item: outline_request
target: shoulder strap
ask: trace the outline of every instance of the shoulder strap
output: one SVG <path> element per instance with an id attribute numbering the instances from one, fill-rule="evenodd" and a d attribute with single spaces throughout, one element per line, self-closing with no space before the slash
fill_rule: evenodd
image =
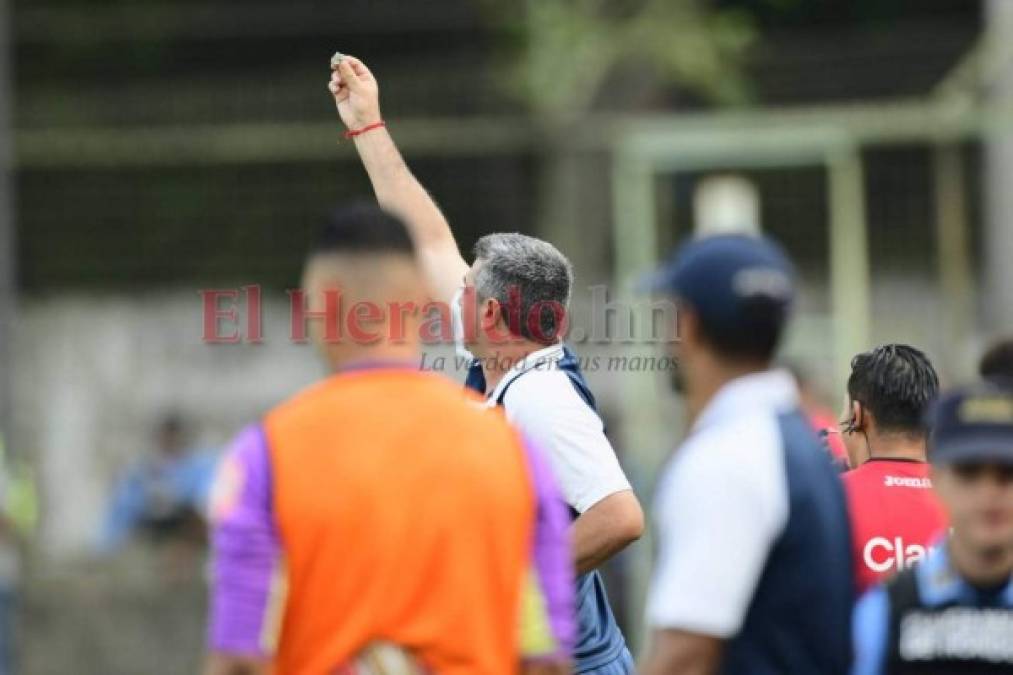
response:
<path id="1" fill-rule="evenodd" d="M 896 575 L 886 583 L 886 590 L 890 601 L 891 611 L 902 613 L 907 610 L 922 605 L 918 588 L 916 568 L 911 568 Z"/>
<path id="2" fill-rule="evenodd" d="M 598 412 L 595 398 L 587 384 L 580 370 L 579 361 L 576 356 L 568 346 L 563 345 L 563 355 L 558 362 L 558 369 L 564 373 L 577 393 L 586 404 L 600 417 Z M 496 405 L 502 405 L 509 387 L 526 373 L 522 373 L 506 384 L 500 392 L 495 401 Z M 469 380 L 471 373 L 469 371 Z"/>
<path id="3" fill-rule="evenodd" d="M 464 384 L 465 388 L 474 390 L 481 395 L 485 395 L 486 383 L 480 360 L 474 359 L 469 366 Z"/>
<path id="4" fill-rule="evenodd" d="M 563 351 L 563 356 L 559 362 L 559 368 L 566 374 L 572 385 L 588 406 L 598 413 L 595 397 L 588 386 L 586 381 L 580 369 L 579 360 L 569 347 L 564 344 Z"/>

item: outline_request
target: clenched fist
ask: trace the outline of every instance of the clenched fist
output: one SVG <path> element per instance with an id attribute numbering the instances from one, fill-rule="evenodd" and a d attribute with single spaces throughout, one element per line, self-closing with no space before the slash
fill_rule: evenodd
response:
<path id="1" fill-rule="evenodd" d="M 382 120 L 379 107 L 379 99 L 378 84 L 370 71 L 360 60 L 350 56 L 344 56 L 332 71 L 328 87 L 335 100 L 339 116 L 348 129 L 354 131 Z"/>

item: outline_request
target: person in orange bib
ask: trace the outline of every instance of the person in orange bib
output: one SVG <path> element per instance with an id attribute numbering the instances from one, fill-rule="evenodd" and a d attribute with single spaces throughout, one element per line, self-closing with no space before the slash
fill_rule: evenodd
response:
<path id="1" fill-rule="evenodd" d="M 573 637 L 573 573 L 566 535 L 568 516 L 544 460 L 497 414 L 484 410 L 449 379 L 419 371 L 418 316 L 425 302 L 409 236 L 400 221 L 374 207 L 363 206 L 337 212 L 308 262 L 304 278 L 310 332 L 335 374 L 284 402 L 238 436 L 220 470 L 212 501 L 214 563 L 207 673 L 218 675 L 249 672 L 306 675 L 357 671 L 349 665 L 381 643 L 410 653 L 420 672 L 495 675 L 520 671 L 557 672 L 566 666 Z"/>

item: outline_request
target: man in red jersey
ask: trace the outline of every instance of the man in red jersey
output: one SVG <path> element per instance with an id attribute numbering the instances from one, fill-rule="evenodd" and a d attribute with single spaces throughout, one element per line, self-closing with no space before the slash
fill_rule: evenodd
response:
<path id="1" fill-rule="evenodd" d="M 855 356 L 848 382 L 848 403 L 842 427 L 842 434 L 853 470 L 843 475 L 851 515 L 856 578 L 859 590 L 863 591 L 881 578 L 909 566 L 923 557 L 930 542 L 946 525 L 946 517 L 932 489 L 926 455 L 927 430 L 924 421 L 926 410 L 938 393 L 938 377 L 931 363 L 921 351 L 907 345 L 889 344 Z"/>

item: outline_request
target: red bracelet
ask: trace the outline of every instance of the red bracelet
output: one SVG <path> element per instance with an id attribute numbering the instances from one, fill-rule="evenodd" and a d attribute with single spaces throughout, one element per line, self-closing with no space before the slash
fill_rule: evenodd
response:
<path id="1" fill-rule="evenodd" d="M 386 123 L 382 120 L 357 130 L 348 130 L 344 132 L 344 139 L 350 139 L 375 129 L 385 127 Z"/>

